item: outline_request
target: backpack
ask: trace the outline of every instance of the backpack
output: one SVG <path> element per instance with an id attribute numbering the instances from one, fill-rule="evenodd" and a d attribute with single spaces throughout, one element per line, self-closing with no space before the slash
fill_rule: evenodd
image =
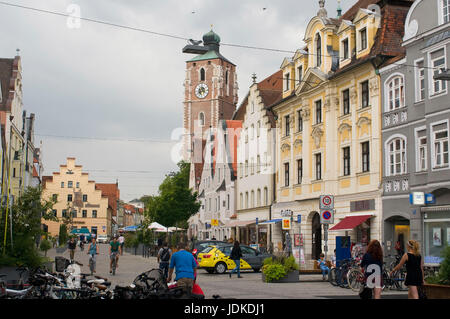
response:
<path id="1" fill-rule="evenodd" d="M 166 249 L 164 248 L 161 254 L 161 261 L 166 262 L 168 262 L 170 259 L 170 252 L 168 248 Z"/>

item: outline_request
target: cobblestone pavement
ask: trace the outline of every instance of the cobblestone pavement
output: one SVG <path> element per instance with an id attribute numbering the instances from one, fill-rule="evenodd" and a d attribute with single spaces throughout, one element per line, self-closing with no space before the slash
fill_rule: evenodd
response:
<path id="1" fill-rule="evenodd" d="M 349 289 L 331 286 L 328 282 L 322 282 L 322 275 L 300 275 L 300 283 L 287 283 L 279 284 L 262 282 L 261 273 L 247 272 L 241 272 L 243 278 L 239 279 L 234 275 L 230 280 L 228 273 L 223 275 L 215 274 L 209 274 L 200 269 L 198 272 L 199 276 L 197 281 L 203 290 L 207 298 L 212 298 L 213 295 L 218 295 L 223 298 L 244 299 L 330 299 L 344 299 L 359 298 L 356 292 Z M 156 257 L 145 258 L 126 253 L 119 257 L 119 267 L 115 276 L 109 275 L 109 269 L 108 244 L 100 244 L 100 255 L 97 256 L 97 274 L 108 278 L 112 283 L 112 288 L 116 285 L 127 285 L 131 283 L 137 275 L 145 271 L 158 267 Z M 80 271 L 89 273 L 88 262 L 87 247 L 86 245 L 84 251 L 80 251 L 78 246 L 75 255 L 75 260 L 83 264 Z M 407 292 L 392 291 L 382 292 L 382 298 L 407 299 Z M 67 250 L 62 254 L 56 254 L 56 250 L 53 249 L 48 252 L 48 257 L 54 259 L 55 255 L 69 257 L 69 251 Z"/>

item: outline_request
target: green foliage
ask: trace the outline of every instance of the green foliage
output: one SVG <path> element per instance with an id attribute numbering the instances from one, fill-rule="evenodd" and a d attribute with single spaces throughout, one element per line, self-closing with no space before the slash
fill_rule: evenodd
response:
<path id="1" fill-rule="evenodd" d="M 45 256 L 47 255 L 47 251 L 51 248 L 51 242 L 49 240 L 45 239 L 41 241 L 40 246 L 40 250 L 45 252 Z"/>
<path id="2" fill-rule="evenodd" d="M 446 246 L 443 250 L 442 253 L 443 261 L 442 261 L 440 266 L 439 277 L 442 284 L 450 285 L 450 246 Z"/>
<path id="3" fill-rule="evenodd" d="M 62 246 L 66 244 L 69 238 L 68 233 L 67 225 L 66 224 L 62 224 L 60 225 L 59 234 L 59 245 Z"/>
<path id="4" fill-rule="evenodd" d="M 187 225 L 187 220 L 194 214 L 198 212 L 200 204 L 197 200 L 197 193 L 193 193 L 189 187 L 189 182 L 190 164 L 182 161 L 178 163 L 179 171 L 169 173 L 159 187 L 158 196 L 151 196 L 140 199 L 145 202 L 146 211 L 145 212 L 146 219 L 157 222 L 167 227 L 176 226 L 185 228 Z"/>
<path id="5" fill-rule="evenodd" d="M 288 273 L 295 270 L 299 270 L 299 267 L 295 260 L 294 256 L 287 257 L 281 256 L 283 257 L 273 257 L 267 258 L 263 261 L 263 265 L 262 270 L 266 278 L 266 282 L 271 282 L 280 279 Z M 278 278 L 275 278 L 282 273 L 284 273 L 284 275 Z M 283 272 L 280 271 L 281 267 L 283 270 Z"/>
<path id="6" fill-rule="evenodd" d="M 51 220 L 58 221 L 52 212 L 52 208 L 55 202 L 52 200 L 48 201 L 41 198 L 42 190 L 40 187 L 28 187 L 24 192 L 17 200 L 12 207 L 8 207 L 2 206 L 0 211 L 1 215 L 0 224 L 0 235 L 2 246 L 2 256 L 0 259 L 0 264 L 7 265 L 13 265 L 20 264 L 31 267 L 40 266 L 43 261 L 36 246 L 36 239 L 42 235 L 41 222 L 45 224 L 45 220 Z M 11 230 L 9 225 L 12 220 L 12 241 L 10 234 Z M 6 225 L 6 218 L 5 217 L 8 212 L 8 220 Z M 4 238 L 6 238 L 6 245 L 3 246 Z M 5 235 L 5 225 L 6 226 L 6 237 Z"/>
<path id="7" fill-rule="evenodd" d="M 125 242 L 124 243 L 125 247 L 130 247 L 134 248 L 138 246 L 139 245 L 139 241 L 138 236 L 136 233 L 125 233 L 124 238 L 125 238 Z"/>

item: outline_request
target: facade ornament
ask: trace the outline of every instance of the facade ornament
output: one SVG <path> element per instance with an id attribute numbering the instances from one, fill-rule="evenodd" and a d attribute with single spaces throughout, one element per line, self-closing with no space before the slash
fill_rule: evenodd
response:
<path id="1" fill-rule="evenodd" d="M 330 97 L 326 97 L 324 103 L 324 108 L 325 112 L 329 112 L 330 110 L 331 102 Z"/>
<path id="2" fill-rule="evenodd" d="M 355 87 L 352 87 L 350 91 L 350 98 L 351 102 L 353 105 L 357 103 L 357 91 Z"/>
<path id="3" fill-rule="evenodd" d="M 310 117 L 310 112 L 309 108 L 304 106 L 301 110 L 301 114 L 303 121 L 308 121 Z"/>
<path id="4" fill-rule="evenodd" d="M 323 135 L 323 131 L 319 127 L 315 127 L 312 132 L 311 135 L 313 137 L 316 148 L 319 148 L 320 146 L 321 138 Z"/>
<path id="5" fill-rule="evenodd" d="M 317 14 L 318 17 L 321 18 L 327 18 L 327 12 L 325 8 L 325 0 L 319 0 L 319 6 L 320 8 Z"/>
<path id="6" fill-rule="evenodd" d="M 379 87 L 377 78 L 373 78 L 369 83 L 369 88 L 371 96 L 375 96 L 378 95 L 379 91 Z"/>
<path id="7" fill-rule="evenodd" d="M 294 147 L 302 146 L 302 140 L 298 138 L 298 140 L 297 138 L 294 142 Z"/>
<path id="8" fill-rule="evenodd" d="M 358 119 L 357 123 L 356 123 L 359 128 L 361 128 L 361 126 L 365 123 L 367 123 L 369 125 L 371 124 L 371 120 L 368 118 L 364 116 Z"/>
<path id="9" fill-rule="evenodd" d="M 291 148 L 289 144 L 285 143 L 281 146 L 281 151 L 284 152 L 287 150 L 291 150 L 289 149 Z"/>

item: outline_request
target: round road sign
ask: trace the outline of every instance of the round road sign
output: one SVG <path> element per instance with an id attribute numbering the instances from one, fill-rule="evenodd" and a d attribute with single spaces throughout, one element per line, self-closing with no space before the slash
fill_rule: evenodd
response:
<path id="1" fill-rule="evenodd" d="M 332 217 L 332 215 L 330 211 L 324 211 L 322 214 L 323 219 L 328 220 Z"/>
<path id="2" fill-rule="evenodd" d="M 322 202 L 324 206 L 329 206 L 332 202 L 332 198 L 329 196 L 325 196 L 322 198 Z"/>

